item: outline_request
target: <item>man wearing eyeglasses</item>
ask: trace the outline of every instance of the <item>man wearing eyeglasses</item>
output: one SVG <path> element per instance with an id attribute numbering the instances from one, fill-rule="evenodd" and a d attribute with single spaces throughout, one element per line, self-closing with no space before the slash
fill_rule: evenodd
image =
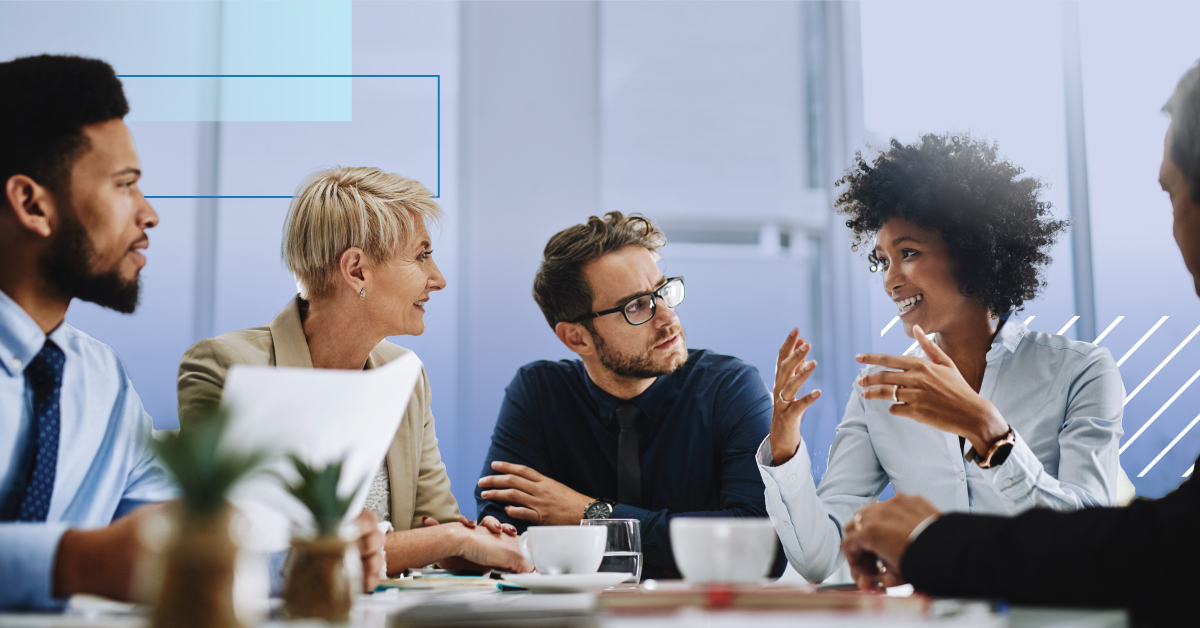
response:
<path id="1" fill-rule="evenodd" d="M 667 277 L 658 269 L 658 249 L 666 243 L 662 232 L 644 217 L 613 212 L 561 231 L 550 239 L 534 282 L 534 298 L 560 341 L 580 359 L 534 362 L 521 368 L 507 388 L 476 494 L 480 517 L 492 515 L 521 529 L 528 525 L 577 525 L 584 519 L 638 519 L 641 523 L 643 578 L 679 578 L 670 545 L 669 520 L 676 516 L 725 517 L 766 517 L 764 487 L 753 454 L 769 430 L 773 403 L 758 370 L 738 359 L 702 350 L 689 350 L 676 308 L 685 300 L 683 277 Z M 781 575 L 786 562 L 780 551 L 772 574 Z"/>

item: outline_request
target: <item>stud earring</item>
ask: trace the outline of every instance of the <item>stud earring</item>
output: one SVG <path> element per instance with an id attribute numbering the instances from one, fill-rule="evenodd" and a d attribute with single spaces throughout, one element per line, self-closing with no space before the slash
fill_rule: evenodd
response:
<path id="1" fill-rule="evenodd" d="M 360 295 L 359 293 L 360 299 L 365 299 L 365 287 L 360 290 Z"/>

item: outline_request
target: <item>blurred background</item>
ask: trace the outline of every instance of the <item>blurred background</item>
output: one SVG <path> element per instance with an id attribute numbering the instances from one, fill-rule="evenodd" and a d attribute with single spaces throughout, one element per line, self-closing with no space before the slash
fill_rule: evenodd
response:
<path id="1" fill-rule="evenodd" d="M 370 165 L 418 179 L 436 193 L 448 215 L 433 248 L 450 286 L 431 298 L 424 336 L 392 339 L 418 352 L 429 372 L 441 449 L 458 499 L 467 513 L 504 388 L 519 365 L 536 359 L 573 357 L 557 341 L 530 296 L 532 278 L 549 235 L 603 211 L 643 212 L 667 231 L 663 271 L 688 278 L 688 300 L 678 309 L 692 346 L 740 356 L 771 378 L 778 346 L 793 325 L 813 342 L 821 366 L 812 385 L 827 391 L 803 425 L 818 479 L 855 373 L 855 352 L 901 352 L 913 342 L 892 322 L 896 311 L 862 255 L 849 251 L 849 232 L 830 210 L 835 181 L 858 152 L 927 132 L 964 131 L 999 143 L 1002 153 L 1048 185 L 1044 198 L 1076 226 L 1055 248 L 1045 291 L 1019 315 L 1035 330 L 1100 342 L 1119 360 L 1128 397 L 1121 463 L 1142 496 L 1160 496 L 1177 486 L 1200 451 L 1200 386 L 1188 388 L 1200 373 L 1200 305 L 1172 237 L 1170 204 L 1156 182 L 1167 118 L 1159 111 L 1182 73 L 1200 56 L 1200 3 L 1119 2 L 0 2 L 0 58 L 67 52 L 106 59 L 121 73 L 132 105 L 129 119 L 143 163 L 143 189 L 162 218 L 152 234 L 141 308 L 128 317 L 77 302 L 67 320 L 117 349 L 158 429 L 177 427 L 175 380 L 179 357 L 193 342 L 218 333 L 267 323 L 296 291 L 279 258 L 280 233 L 289 198 L 307 174 L 334 165 Z"/>

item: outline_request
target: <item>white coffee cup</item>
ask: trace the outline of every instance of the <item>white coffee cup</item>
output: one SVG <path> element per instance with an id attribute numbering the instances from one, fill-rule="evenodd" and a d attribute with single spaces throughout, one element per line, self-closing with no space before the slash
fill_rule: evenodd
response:
<path id="1" fill-rule="evenodd" d="M 777 538 L 770 519 L 762 518 L 726 518 L 674 517 L 670 523 L 670 533 L 674 557 L 682 575 L 689 582 L 758 582 L 767 576 L 774 560 L 777 546 Z"/>
<path id="2" fill-rule="evenodd" d="M 602 560 L 607 540 L 607 528 L 600 526 L 595 527 L 573 526 L 534 526 L 528 528 L 519 538 L 519 547 L 521 552 L 535 567 L 539 573 L 551 575 L 568 574 L 587 574 L 597 572 Z"/>

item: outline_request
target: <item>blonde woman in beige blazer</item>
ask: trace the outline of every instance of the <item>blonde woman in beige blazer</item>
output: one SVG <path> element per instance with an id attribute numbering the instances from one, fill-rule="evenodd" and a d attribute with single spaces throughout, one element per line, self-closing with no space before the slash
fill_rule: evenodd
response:
<path id="1" fill-rule="evenodd" d="M 178 381 L 179 417 L 183 429 L 219 402 L 227 372 L 233 364 L 350 369 L 374 369 L 410 352 L 384 339 L 399 335 L 420 335 L 424 330 L 424 307 L 432 293 L 446 286 L 433 258 L 425 222 L 440 219 L 440 209 L 421 183 L 373 168 L 338 168 L 318 173 L 302 186 L 291 204 L 284 227 L 283 259 L 302 290 L 265 326 L 226 333 L 194 344 L 181 359 Z M 517 548 L 515 528 L 488 516 L 479 526 L 461 516 L 437 445 L 428 379 L 424 369 L 367 501 L 368 509 L 395 529 L 384 538 L 388 574 L 435 563 L 450 569 L 486 570 L 494 567 L 517 571 L 531 570 Z"/>

